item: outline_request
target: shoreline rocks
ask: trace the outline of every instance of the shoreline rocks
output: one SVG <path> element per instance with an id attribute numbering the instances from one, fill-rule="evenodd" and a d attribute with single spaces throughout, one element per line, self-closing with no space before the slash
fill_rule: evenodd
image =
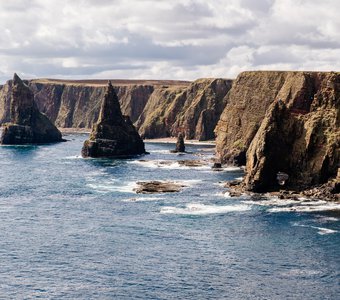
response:
<path id="1" fill-rule="evenodd" d="M 169 181 L 168 182 L 158 181 L 150 181 L 148 182 L 137 182 L 138 187 L 134 189 L 135 192 L 139 194 L 145 194 L 164 193 L 172 193 L 179 192 L 186 186 L 181 184 Z"/>

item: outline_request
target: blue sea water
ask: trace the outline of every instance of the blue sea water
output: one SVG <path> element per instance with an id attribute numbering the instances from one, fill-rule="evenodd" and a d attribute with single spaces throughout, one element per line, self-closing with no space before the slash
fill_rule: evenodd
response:
<path id="1" fill-rule="evenodd" d="M 81 134 L 67 135 L 68 142 L 51 145 L 29 146 L 0 146 L 0 299 L 339 299 L 340 291 L 340 230 L 339 213 L 323 211 L 330 205 L 320 202 L 316 206 L 303 199 L 297 204 L 277 199 L 270 199 L 257 202 L 244 196 L 237 198 L 229 198 L 221 182 L 244 176 L 242 169 L 228 168 L 221 172 L 212 171 L 209 166 L 194 168 L 180 166 L 175 161 L 186 159 L 209 159 L 213 150 L 207 146 L 187 146 L 193 154 L 179 155 L 168 153 L 174 145 L 151 143 L 145 144 L 150 155 L 128 160 L 111 160 L 81 159 L 79 155 L 82 143 L 88 136 Z M 170 194 L 142 195 L 132 192 L 137 181 L 172 180 L 186 185 L 182 192 Z M 173 163 L 162 164 L 165 160 Z"/>

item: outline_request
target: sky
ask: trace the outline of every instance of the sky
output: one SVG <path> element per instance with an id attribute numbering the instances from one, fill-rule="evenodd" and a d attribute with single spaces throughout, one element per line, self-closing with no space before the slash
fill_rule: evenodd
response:
<path id="1" fill-rule="evenodd" d="M 25 79 L 34 78 L 64 78 L 83 79 L 87 78 L 168 79 L 192 80 L 203 77 L 213 77 L 234 78 L 243 70 L 305 70 L 340 71 L 340 0 L 170 0 L 0 0 L 0 84 L 12 77 L 14 72 Z"/>

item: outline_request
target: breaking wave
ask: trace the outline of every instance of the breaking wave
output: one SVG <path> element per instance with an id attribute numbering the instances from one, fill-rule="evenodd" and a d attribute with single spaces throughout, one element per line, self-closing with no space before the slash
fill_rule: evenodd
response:
<path id="1" fill-rule="evenodd" d="M 242 204 L 240 205 L 230 205 L 224 206 L 212 205 L 208 205 L 197 203 L 188 203 L 184 208 L 180 207 L 176 207 L 168 206 L 162 208 L 160 212 L 162 214 L 167 214 L 190 215 L 200 215 L 219 214 L 223 214 L 233 212 L 238 212 L 249 211 L 251 208 L 251 206 Z"/>

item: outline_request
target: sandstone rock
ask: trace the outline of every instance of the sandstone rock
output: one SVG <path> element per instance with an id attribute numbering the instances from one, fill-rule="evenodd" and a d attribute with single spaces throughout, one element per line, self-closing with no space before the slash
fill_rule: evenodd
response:
<path id="1" fill-rule="evenodd" d="M 133 190 L 137 193 L 147 194 L 160 193 L 169 193 L 180 192 L 185 185 L 180 184 L 173 182 L 149 181 L 151 182 L 138 182 L 136 183 L 140 186 L 137 188 Z"/>
<path id="2" fill-rule="evenodd" d="M 142 136 L 148 138 L 157 138 L 173 136 L 177 136 L 180 131 L 184 133 L 187 139 L 209 140 L 214 138 L 214 129 L 218 121 L 219 117 L 225 106 L 225 102 L 224 98 L 230 89 L 232 84 L 232 80 L 222 79 L 198 79 L 187 87 L 182 87 L 178 88 L 170 87 L 160 90 L 156 90 L 149 100 L 136 124 Z"/>
<path id="3" fill-rule="evenodd" d="M 186 81 L 114 80 L 114 87 L 120 102 L 122 113 L 129 116 L 143 137 L 152 138 L 175 136 L 180 132 L 185 131 L 186 138 L 191 139 L 207 140 L 214 138 L 214 129 L 221 113 L 225 106 L 224 97 L 230 89 L 232 81 L 223 79 L 201 79 L 191 83 Z M 71 80 L 36 79 L 26 82 L 34 93 L 39 110 L 46 114 L 56 126 L 64 128 L 91 128 L 98 120 L 101 104 L 99 100 L 104 96 L 106 89 L 105 85 L 107 81 L 97 80 Z M 0 91 L 0 123 L 9 122 L 9 101 L 11 90 L 11 81 L 8 81 Z"/>
<path id="4" fill-rule="evenodd" d="M 301 189 L 324 183 L 335 177 L 340 161 L 340 133 L 339 129 L 340 115 L 340 73 L 312 72 L 245 72 L 239 76 L 228 96 L 228 103 L 218 126 L 217 150 L 224 161 L 233 160 L 246 156 L 246 171 L 245 184 L 247 189 L 260 192 L 279 188 L 277 180 L 277 172 L 287 173 L 289 177 L 284 187 L 288 189 Z"/>
<path id="5" fill-rule="evenodd" d="M 89 140 L 85 140 L 82 152 L 82 157 L 118 157 L 134 155 L 145 154 L 144 144 L 138 133 L 130 120 L 128 116 L 123 116 L 120 107 L 119 101 L 111 82 L 109 82 L 106 93 L 103 100 L 98 121 L 93 128 Z"/>
<path id="6" fill-rule="evenodd" d="M 59 142 L 62 141 L 62 136 L 60 132 L 44 114 L 40 113 L 34 100 L 34 95 L 28 86 L 15 74 L 14 75 L 11 91 L 10 112 L 10 123 L 4 124 L 1 140 L 1 144 L 22 144 L 45 143 Z"/>

